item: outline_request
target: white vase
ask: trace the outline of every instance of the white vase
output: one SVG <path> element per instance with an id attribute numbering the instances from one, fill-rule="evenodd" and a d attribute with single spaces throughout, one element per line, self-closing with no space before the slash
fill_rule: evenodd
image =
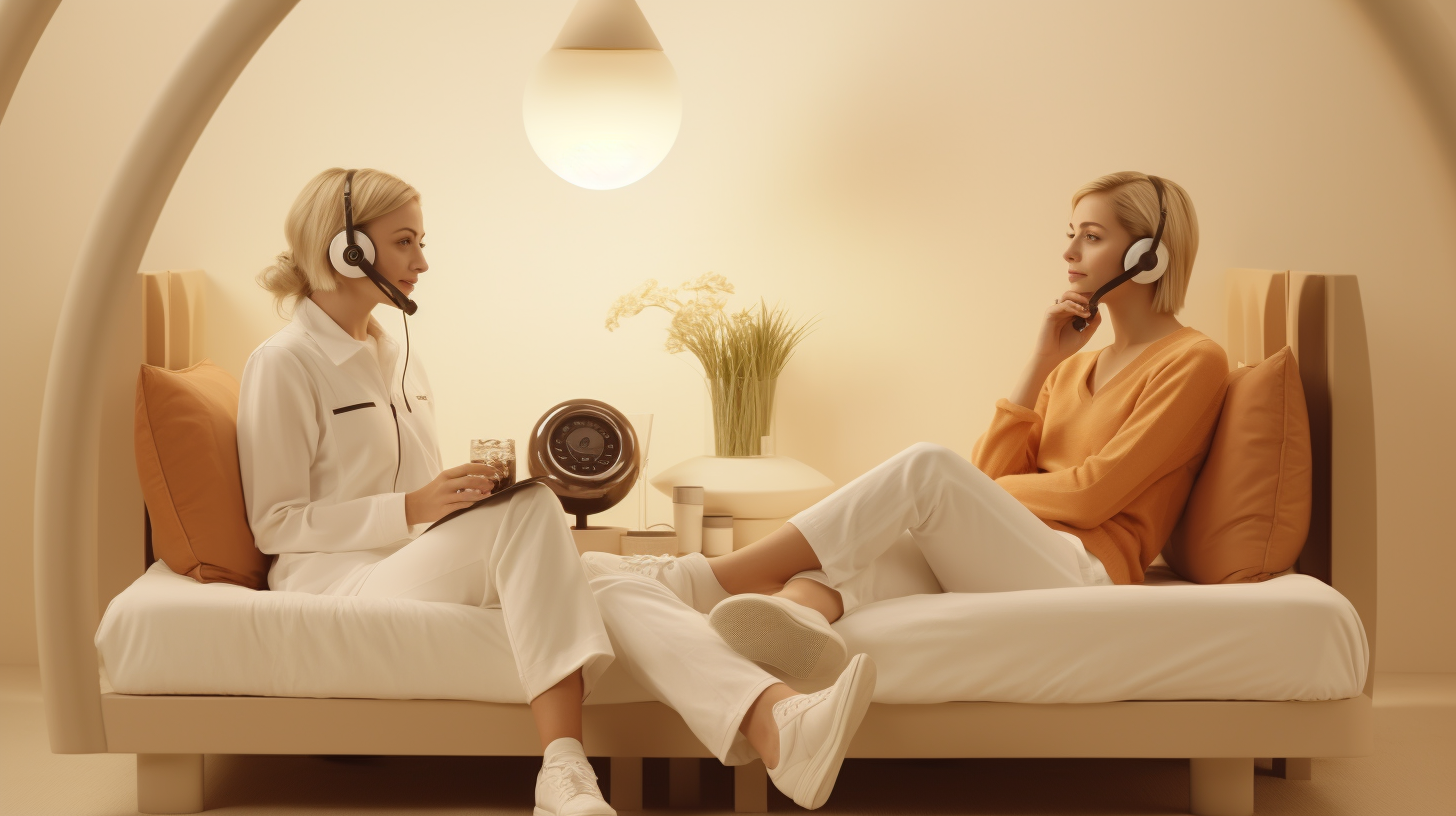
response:
<path id="1" fill-rule="evenodd" d="M 668 468 L 651 480 L 654 487 L 670 496 L 673 487 L 690 485 L 704 487 L 704 513 L 708 515 L 732 515 L 737 520 L 783 519 L 803 510 L 831 493 L 835 486 L 829 478 L 806 464 L 786 456 L 697 456 Z"/>

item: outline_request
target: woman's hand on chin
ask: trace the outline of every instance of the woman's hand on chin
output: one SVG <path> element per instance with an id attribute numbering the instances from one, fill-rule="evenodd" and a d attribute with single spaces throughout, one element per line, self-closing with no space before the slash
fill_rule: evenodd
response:
<path id="1" fill-rule="evenodd" d="M 1086 320 L 1089 313 L 1090 296 L 1080 292 L 1068 290 L 1057 298 L 1057 302 L 1046 309 L 1036 344 L 1035 355 L 1046 366 L 1053 367 L 1082 349 L 1101 324 L 1103 313 L 1100 307 L 1095 317 L 1088 320 L 1085 329 L 1079 333 L 1072 325 L 1073 319 L 1080 317 Z"/>
<path id="2" fill-rule="evenodd" d="M 1082 293 L 1070 290 L 1063 293 L 1052 306 L 1047 308 L 1039 332 L 1035 351 L 1008 397 L 1010 401 L 1021 406 L 1034 409 L 1041 389 L 1046 378 L 1057 365 L 1084 347 L 1102 321 L 1102 311 L 1089 321 L 1081 333 L 1071 325 L 1075 317 L 1086 318 L 1090 297 Z"/>
<path id="3" fill-rule="evenodd" d="M 406 522 L 410 525 L 437 521 L 452 512 L 469 506 L 489 495 L 496 487 L 504 474 L 489 465 L 478 463 L 469 463 L 442 471 L 428 485 L 405 495 Z"/>

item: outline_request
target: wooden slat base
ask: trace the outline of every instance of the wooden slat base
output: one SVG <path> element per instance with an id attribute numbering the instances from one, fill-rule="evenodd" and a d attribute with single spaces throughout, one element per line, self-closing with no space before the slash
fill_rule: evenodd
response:
<path id="1" fill-rule="evenodd" d="M 745 765 L 735 766 L 734 785 L 735 811 L 742 813 L 763 813 L 768 811 L 767 790 L 769 782 L 767 772 L 762 760 L 755 760 Z"/>
<path id="2" fill-rule="evenodd" d="M 138 754 L 137 759 L 137 807 L 142 814 L 189 814 L 201 812 L 204 808 L 204 757 L 200 754 Z"/>

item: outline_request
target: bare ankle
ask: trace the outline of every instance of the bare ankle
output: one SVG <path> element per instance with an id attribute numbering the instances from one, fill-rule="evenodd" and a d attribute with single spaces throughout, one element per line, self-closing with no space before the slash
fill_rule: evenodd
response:
<path id="1" fill-rule="evenodd" d="M 802 578 L 788 582 L 777 595 L 805 607 L 819 611 L 831 624 L 843 616 L 843 599 L 838 591 L 811 579 Z"/>
<path id="2" fill-rule="evenodd" d="M 740 724 L 739 730 L 759 753 L 768 769 L 776 768 L 779 760 L 779 750 L 778 727 L 773 715 L 773 708 L 779 701 L 798 695 L 793 689 L 782 683 L 777 683 L 764 690 L 749 708 Z"/>
<path id="3" fill-rule="evenodd" d="M 725 590 L 731 594 L 761 593 L 768 594 L 776 591 L 791 576 L 805 570 L 821 568 L 817 556 L 800 531 L 790 523 L 786 523 L 757 542 L 727 554 L 709 559 L 714 576 Z"/>

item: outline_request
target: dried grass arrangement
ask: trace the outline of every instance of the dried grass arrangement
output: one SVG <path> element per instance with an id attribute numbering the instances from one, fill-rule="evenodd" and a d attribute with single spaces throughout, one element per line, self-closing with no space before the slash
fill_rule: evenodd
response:
<path id="1" fill-rule="evenodd" d="M 727 297 L 736 291 L 724 276 L 709 272 L 672 290 L 651 279 L 614 301 L 605 321 L 608 331 L 615 331 L 623 318 L 634 316 L 649 308 L 660 308 L 672 315 L 665 347 L 670 353 L 691 352 L 701 363 L 710 393 L 714 424 L 716 456 L 748 456 L 761 454 L 761 437 L 771 435 L 776 379 L 816 321 L 795 324 L 784 309 L 778 306 L 770 308 L 761 298 L 759 305 L 730 313 L 726 311 Z"/>

